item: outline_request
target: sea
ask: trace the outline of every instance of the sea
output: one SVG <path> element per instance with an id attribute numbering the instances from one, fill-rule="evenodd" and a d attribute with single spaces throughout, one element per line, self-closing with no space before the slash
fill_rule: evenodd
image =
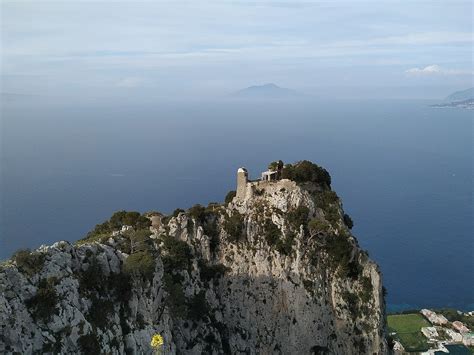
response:
<path id="1" fill-rule="evenodd" d="M 453 108 L 438 109 L 428 106 L 435 102 L 424 100 L 234 100 L 226 99 L 134 102 L 130 101 L 65 103 L 18 97 L 4 99 L 1 111 L 0 259 L 6 259 L 18 248 L 33 248 L 60 240 L 76 241 L 117 210 L 157 211 L 169 213 L 176 209 L 222 201 L 229 190 L 235 189 L 237 167 L 246 166 L 252 178 L 257 178 L 269 162 L 280 159 L 287 163 L 307 159 L 325 167 L 332 175 L 333 187 L 343 201 L 345 210 L 354 220 L 353 232 L 360 244 L 380 266 L 387 291 L 388 311 L 397 311 L 425 307 L 451 307 L 463 310 L 474 310 L 473 157 L 473 111 Z"/>

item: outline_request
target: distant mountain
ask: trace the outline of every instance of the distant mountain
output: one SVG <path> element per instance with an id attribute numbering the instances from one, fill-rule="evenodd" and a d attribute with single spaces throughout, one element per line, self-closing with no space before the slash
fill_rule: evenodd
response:
<path id="1" fill-rule="evenodd" d="M 474 100 L 474 87 L 464 90 L 455 92 L 450 95 L 443 100 L 446 102 L 450 102 L 450 103 L 463 101 L 470 100 Z"/>
<path id="2" fill-rule="evenodd" d="M 232 94 L 233 97 L 244 98 L 292 98 L 303 97 L 304 95 L 296 91 L 289 89 L 280 87 L 272 83 L 268 83 L 263 85 L 253 86 L 240 90 Z"/>
<path id="3" fill-rule="evenodd" d="M 430 105 L 431 107 L 438 108 L 458 108 L 474 110 L 474 88 L 470 88 L 465 90 L 455 92 L 445 98 L 442 102 L 438 104 Z"/>

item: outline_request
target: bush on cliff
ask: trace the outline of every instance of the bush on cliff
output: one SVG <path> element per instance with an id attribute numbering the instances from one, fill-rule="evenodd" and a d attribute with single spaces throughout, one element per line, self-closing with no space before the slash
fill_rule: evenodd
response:
<path id="1" fill-rule="evenodd" d="M 311 234 L 324 234 L 329 232 L 330 228 L 330 226 L 326 221 L 318 219 L 311 219 L 308 224 L 308 228 Z"/>
<path id="2" fill-rule="evenodd" d="M 128 235 L 130 242 L 130 253 L 133 253 L 141 251 L 148 251 L 152 249 L 152 240 L 149 236 L 152 234 L 148 228 L 146 229 L 142 229 L 134 231 L 131 231 Z"/>
<path id="3" fill-rule="evenodd" d="M 188 268 L 191 257 L 191 250 L 188 244 L 185 242 L 168 235 L 162 236 L 163 248 L 163 252 L 161 257 L 164 265 L 165 270 L 168 272 L 175 270 L 182 270 Z"/>
<path id="4" fill-rule="evenodd" d="M 130 255 L 125 261 L 124 266 L 124 271 L 132 275 L 140 275 L 147 279 L 151 279 L 153 276 L 155 268 L 155 259 L 153 255 L 148 251 L 140 251 Z"/>
<path id="5" fill-rule="evenodd" d="M 225 203 L 226 205 L 231 202 L 236 195 L 236 191 L 234 189 L 233 191 L 229 191 L 225 197 Z"/>
<path id="6" fill-rule="evenodd" d="M 207 282 L 217 279 L 223 276 L 229 269 L 229 268 L 222 264 L 218 264 L 210 265 L 206 264 L 205 262 L 200 260 L 199 262 L 200 276 L 202 281 Z"/>
<path id="7" fill-rule="evenodd" d="M 279 228 L 273 223 L 271 219 L 266 219 L 264 225 L 264 233 L 265 239 L 270 246 L 274 246 L 280 239 L 282 235 L 282 234 Z"/>
<path id="8" fill-rule="evenodd" d="M 45 261 L 45 255 L 39 252 L 32 252 L 28 249 L 22 249 L 17 251 L 16 251 L 12 258 L 16 263 L 17 267 L 23 272 L 31 276 L 41 271 Z"/>
<path id="9" fill-rule="evenodd" d="M 229 241 L 234 242 L 238 242 L 241 238 L 243 234 L 244 224 L 244 217 L 238 212 L 235 210 L 231 216 L 226 215 L 224 220 L 223 227 L 228 236 Z"/>
<path id="10" fill-rule="evenodd" d="M 57 284 L 57 279 L 53 277 L 46 279 L 41 279 L 39 282 L 36 294 L 25 302 L 27 307 L 31 313 L 35 321 L 38 320 L 42 320 L 46 324 L 58 310 L 57 305 L 59 298 L 55 288 L 56 282 Z"/>
<path id="11" fill-rule="evenodd" d="M 210 308 L 208 303 L 205 297 L 205 291 L 203 290 L 198 293 L 198 294 L 193 296 L 188 302 L 188 316 L 191 320 L 198 321 L 206 317 L 210 313 Z"/>
<path id="12" fill-rule="evenodd" d="M 287 219 L 291 226 L 295 229 L 299 230 L 300 226 L 302 225 L 306 226 L 308 219 L 309 211 L 308 207 L 304 206 L 300 206 L 287 212 Z"/>
<path id="13" fill-rule="evenodd" d="M 179 318 L 185 318 L 188 312 L 186 299 L 182 285 L 177 277 L 173 277 L 170 273 L 166 273 L 163 277 L 164 285 L 167 295 L 165 301 L 170 310 L 172 316 Z"/>
<path id="14" fill-rule="evenodd" d="M 354 225 L 353 221 L 349 215 L 348 214 L 344 214 L 343 219 L 345 225 L 350 229 L 352 229 Z"/>
<path id="15" fill-rule="evenodd" d="M 328 172 L 323 168 L 309 161 L 303 160 L 305 161 L 298 162 L 293 165 L 288 164 L 283 167 L 282 174 L 282 178 L 289 179 L 299 183 L 308 182 L 313 182 L 318 184 L 325 185 L 329 188 L 331 185 L 331 178 Z"/>
<path id="16" fill-rule="evenodd" d="M 350 277 L 353 279 L 357 279 L 361 271 L 361 267 L 359 264 L 355 255 L 353 255 L 354 248 L 347 235 L 331 235 L 324 239 L 326 242 L 324 248 L 329 256 L 331 264 L 336 268 L 337 268 L 340 275 Z"/>
<path id="17" fill-rule="evenodd" d="M 138 212 L 132 211 L 126 211 L 122 210 L 114 213 L 109 220 L 95 226 L 95 228 L 87 234 L 87 236 L 78 242 L 101 241 L 102 237 L 107 237 L 115 230 L 120 229 L 124 225 L 132 226 L 136 230 L 141 230 L 148 229 L 151 225 L 151 221 L 146 217 Z"/>
<path id="18" fill-rule="evenodd" d="M 102 349 L 96 335 L 91 333 L 92 334 L 83 335 L 78 339 L 78 343 L 81 349 L 84 354 L 100 354 Z"/>

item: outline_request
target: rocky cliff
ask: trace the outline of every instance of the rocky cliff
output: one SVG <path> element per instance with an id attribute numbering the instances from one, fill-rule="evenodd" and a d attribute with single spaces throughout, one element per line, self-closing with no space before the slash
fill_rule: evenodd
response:
<path id="1" fill-rule="evenodd" d="M 311 163 L 305 176 L 294 165 L 284 172 L 280 181 L 248 182 L 245 198 L 228 196 L 226 204 L 211 204 L 207 207 L 195 206 L 187 211 L 177 210 L 169 217 L 154 212 L 143 217 L 120 211 L 78 243 L 59 242 L 32 252 L 22 251 L 0 266 L 0 353 L 121 353 L 142 354 L 151 353 L 150 340 L 155 333 L 164 337 L 163 352 L 167 354 L 386 354 L 384 304 L 381 277 L 378 268 L 358 246 L 349 229 L 352 223 L 343 212 L 341 202 L 331 188 L 323 169 Z"/>

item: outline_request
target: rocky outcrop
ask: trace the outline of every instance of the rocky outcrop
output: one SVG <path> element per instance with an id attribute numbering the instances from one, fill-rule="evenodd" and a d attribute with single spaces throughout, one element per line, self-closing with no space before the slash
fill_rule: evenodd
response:
<path id="1" fill-rule="evenodd" d="M 61 242 L 16 257 L 2 264 L 0 272 L 0 353 L 127 353 L 142 354 L 151 353 L 150 340 L 156 332 L 164 337 L 163 353 L 210 354 L 386 354 L 383 290 L 379 269 L 358 246 L 345 223 L 341 204 L 336 194 L 323 184 L 309 182 L 298 183 L 285 179 L 279 181 L 251 183 L 245 198 L 235 198 L 226 205 L 196 206 L 187 211 L 176 211 L 173 216 L 154 215 L 153 227 L 146 232 L 125 228 L 94 236 L 75 244 Z"/>

